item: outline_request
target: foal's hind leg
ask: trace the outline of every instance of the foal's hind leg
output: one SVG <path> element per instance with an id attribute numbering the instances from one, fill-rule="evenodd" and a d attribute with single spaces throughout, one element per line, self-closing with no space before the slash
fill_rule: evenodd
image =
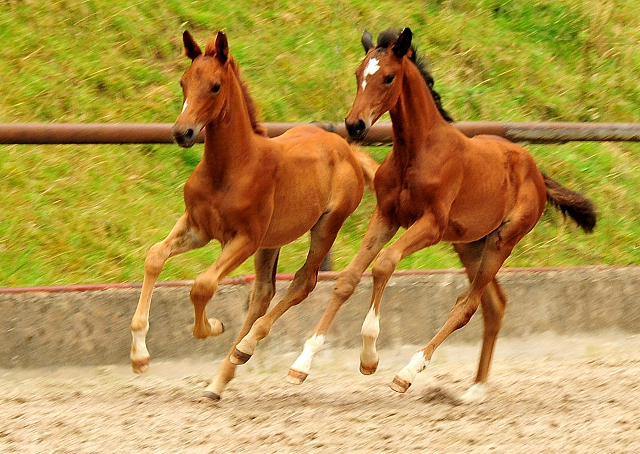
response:
<path id="1" fill-rule="evenodd" d="M 265 314 L 272 299 L 276 291 L 276 273 L 279 250 L 279 247 L 275 249 L 260 249 L 256 252 L 254 257 L 255 269 L 255 280 L 251 291 L 248 310 L 243 324 L 227 356 L 222 362 L 214 379 L 210 385 L 205 389 L 205 396 L 214 400 L 219 400 L 223 390 L 230 381 L 234 378 L 236 365 L 231 363 L 229 359 L 237 344 L 247 333 L 257 318 Z"/>
<path id="2" fill-rule="evenodd" d="M 177 222 L 167 238 L 151 247 L 146 257 L 144 268 L 144 278 L 139 302 L 131 324 L 131 330 L 133 339 L 131 351 L 132 370 L 137 373 L 145 372 L 148 368 L 149 360 L 149 354 L 146 347 L 146 337 L 149 327 L 148 319 L 154 286 L 166 261 L 170 257 L 204 245 L 208 243 L 208 239 L 203 238 L 201 234 L 193 229 L 189 224 L 186 212 Z"/>
<path id="3" fill-rule="evenodd" d="M 481 299 L 484 328 L 483 342 L 477 375 L 473 386 L 462 396 L 462 400 L 468 403 L 480 403 L 486 396 L 486 383 L 496 340 L 500 329 L 507 302 L 507 297 L 495 277 L 483 291 Z M 481 261 L 485 239 L 469 244 L 454 244 L 455 249 L 464 265 L 470 282 L 474 280 L 476 274 Z"/>
<path id="4" fill-rule="evenodd" d="M 279 302 L 265 315 L 257 319 L 246 336 L 237 345 L 230 359 L 232 363 L 239 365 L 248 361 L 253 354 L 258 343 L 267 336 L 274 323 L 290 308 L 304 300 L 315 287 L 320 264 L 329 251 L 346 216 L 341 213 L 331 212 L 323 215 L 311 230 L 310 248 L 305 263 L 296 273 L 283 299 Z"/>
<path id="5" fill-rule="evenodd" d="M 474 277 L 468 290 L 459 296 L 444 325 L 441 329 L 425 347 L 414 355 L 409 364 L 398 373 L 390 386 L 394 390 L 398 392 L 405 392 L 411 384 L 417 374 L 423 370 L 428 365 L 435 350 L 452 332 L 466 325 L 481 303 L 481 298 L 484 290 L 494 279 L 498 271 L 517 243 L 536 223 L 527 221 L 532 218 L 521 218 L 519 222 L 507 220 L 497 229 L 486 237 L 481 259 Z M 485 357 L 485 362 L 490 359 Z"/>

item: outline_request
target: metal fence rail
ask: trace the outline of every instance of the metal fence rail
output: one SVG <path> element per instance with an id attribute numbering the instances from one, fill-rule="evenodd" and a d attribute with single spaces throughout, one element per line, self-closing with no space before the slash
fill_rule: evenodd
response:
<path id="1" fill-rule="evenodd" d="M 170 123 L 0 123 L 0 144 L 98 144 L 173 143 Z M 558 122 L 541 123 L 525 122 L 478 122 L 458 122 L 453 125 L 468 137 L 481 134 L 490 134 L 500 136 L 515 142 L 542 143 L 564 143 L 572 141 L 623 141 L 640 142 L 640 123 L 580 123 Z M 391 123 L 380 123 L 373 125 L 363 145 L 388 145 L 392 143 L 392 132 Z M 291 128 L 305 123 L 264 123 L 271 137 L 279 135 Z M 345 137 L 347 133 L 344 125 L 327 122 L 316 122 L 317 126 Z M 204 142 L 204 136 L 201 132 L 199 142 Z"/>

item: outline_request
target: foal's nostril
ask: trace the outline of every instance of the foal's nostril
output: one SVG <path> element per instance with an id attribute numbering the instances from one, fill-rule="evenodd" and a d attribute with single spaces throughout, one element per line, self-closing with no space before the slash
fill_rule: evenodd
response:
<path id="1" fill-rule="evenodd" d="M 188 128 L 184 135 L 184 139 L 189 140 L 190 140 L 193 138 L 194 134 L 194 130 L 190 128 L 189 130 Z"/>
<path id="2" fill-rule="evenodd" d="M 345 121 L 346 128 L 348 133 L 350 137 L 355 138 L 362 136 L 365 131 L 366 127 L 365 122 L 361 119 L 359 119 L 352 123 L 351 123 L 346 120 Z"/>

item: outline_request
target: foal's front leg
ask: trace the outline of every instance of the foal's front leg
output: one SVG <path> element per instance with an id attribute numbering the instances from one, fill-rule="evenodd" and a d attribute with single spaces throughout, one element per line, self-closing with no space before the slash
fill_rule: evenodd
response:
<path id="1" fill-rule="evenodd" d="M 188 221 L 188 216 L 186 212 L 177 222 L 167 238 L 151 247 L 146 257 L 144 268 L 144 278 L 139 302 L 131 324 L 132 337 L 131 360 L 132 368 L 135 373 L 141 373 L 148 370 L 150 356 L 146 347 L 146 337 L 149 327 L 148 319 L 154 286 L 168 258 L 195 248 L 204 246 L 209 240 L 191 226 Z"/>
<path id="2" fill-rule="evenodd" d="M 362 327 L 363 346 L 360 358 L 360 372 L 366 375 L 373 374 L 377 369 L 379 356 L 376 348 L 376 344 L 379 333 L 380 306 L 384 290 L 392 274 L 396 268 L 400 260 L 419 250 L 437 243 L 441 239 L 442 230 L 435 221 L 435 217 L 430 214 L 419 219 L 395 242 L 380 254 L 372 269 L 373 283 L 373 289 L 370 307 Z"/>
<path id="3" fill-rule="evenodd" d="M 192 287 L 190 295 L 194 308 L 194 321 L 193 334 L 195 338 L 203 339 L 210 336 L 216 336 L 224 332 L 224 327 L 220 321 L 214 318 L 207 318 L 205 307 L 217 289 L 219 282 L 248 258 L 257 250 L 259 244 L 248 235 L 238 234 L 226 243 L 216 261 L 208 270 L 197 277 Z"/>

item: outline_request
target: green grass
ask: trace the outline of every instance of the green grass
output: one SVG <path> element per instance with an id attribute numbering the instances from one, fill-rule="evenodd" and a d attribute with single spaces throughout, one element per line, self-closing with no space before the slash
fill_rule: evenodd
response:
<path id="1" fill-rule="evenodd" d="M 354 96 L 355 80 L 352 74 L 364 55 L 359 42 L 363 28 L 376 33 L 389 26 L 411 27 L 420 51 L 427 57 L 445 106 L 457 120 L 640 122 L 640 21 L 635 0 L 501 0 L 377 1 L 237 2 L 84 0 L 80 1 L 6 0 L 0 3 L 0 122 L 174 122 L 182 101 L 178 80 L 189 63 L 182 55 L 181 32 L 188 28 L 202 45 L 218 28 L 224 30 L 265 121 L 342 121 Z M 174 145 L 82 146 L 8 146 L 0 147 L 0 286 L 141 281 L 145 252 L 154 243 L 164 238 L 183 211 L 182 185 L 201 156 L 202 145 L 186 151 Z M 571 188 L 587 193 L 598 206 L 601 221 L 594 235 L 586 236 L 551 210 L 546 212 L 538 226 L 518 246 L 506 266 L 597 265 L 640 264 L 640 145 L 619 143 L 572 143 L 529 147 L 543 170 Z M 360 208 L 346 223 L 333 249 L 334 268 L 343 269 L 356 252 L 375 201 L 367 194 Z M 209 267 L 219 252 L 217 244 L 170 259 L 161 279 L 189 279 Z M 443 244 L 409 257 L 399 264 L 403 268 L 435 268 L 460 266 L 449 245 Z M 281 252 L 280 272 L 293 272 L 304 260 L 308 239 L 304 237 Z M 233 274 L 252 273 L 252 264 L 249 260 Z M 379 161 L 389 149 L 378 148 L 369 150 Z"/>

